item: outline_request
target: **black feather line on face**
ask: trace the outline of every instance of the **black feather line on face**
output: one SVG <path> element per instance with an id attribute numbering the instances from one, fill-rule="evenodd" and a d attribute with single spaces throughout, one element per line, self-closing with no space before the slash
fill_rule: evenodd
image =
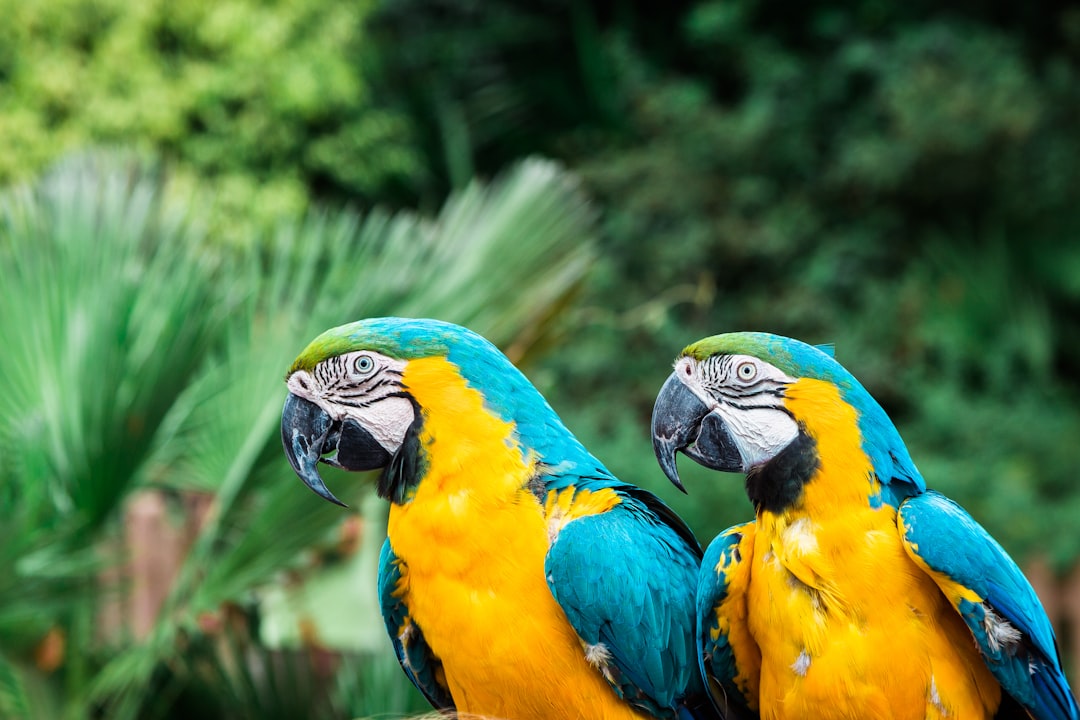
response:
<path id="1" fill-rule="evenodd" d="M 751 469 L 746 475 L 746 491 L 757 512 L 765 511 L 779 513 L 794 506 L 801 498 L 804 486 L 809 482 L 820 467 L 820 461 L 815 440 L 800 426 L 798 434 L 792 442 L 766 463 Z"/>
<path id="2" fill-rule="evenodd" d="M 413 404 L 414 418 L 405 434 L 401 445 L 392 457 L 389 464 L 380 476 L 376 488 L 378 496 L 400 506 L 408 501 L 410 493 L 419 483 L 427 471 L 429 463 L 427 453 L 420 438 L 423 425 L 423 413 L 417 402 L 405 394 Z"/>

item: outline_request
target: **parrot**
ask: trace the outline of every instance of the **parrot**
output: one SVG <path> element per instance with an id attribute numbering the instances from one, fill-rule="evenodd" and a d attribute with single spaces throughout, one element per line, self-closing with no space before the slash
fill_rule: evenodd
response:
<path id="1" fill-rule="evenodd" d="M 701 339 L 681 350 L 654 403 L 651 431 L 656 459 L 672 483 L 682 487 L 675 459 L 680 452 L 706 468 L 745 475 L 745 491 L 755 510 L 754 519 L 723 531 L 705 550 L 697 587 L 696 626 L 698 662 L 712 693 L 761 718 L 888 718 L 898 720 L 953 718 L 1034 718 L 1038 720 L 1078 720 L 1077 702 L 1065 678 L 1053 629 L 1031 585 L 1001 545 L 958 504 L 926 486 L 895 426 L 869 392 L 835 358 L 832 346 L 816 346 L 769 333 L 734 332 Z"/>
<path id="2" fill-rule="evenodd" d="M 694 647 L 695 591 L 702 549 L 690 529 L 657 495 L 618 479 L 574 437 L 531 382 L 489 340 L 461 326 L 436 320 L 387 317 L 361 320 L 322 332 L 302 351 L 289 370 L 281 426 L 284 451 L 297 476 L 319 496 L 341 505 L 318 474 L 319 462 L 349 471 L 381 470 L 374 490 L 389 503 L 387 538 L 381 549 L 377 584 L 383 618 L 401 668 L 434 708 L 447 713 L 480 714 L 513 720 L 650 719 L 702 720 L 719 717 L 705 694 Z"/>

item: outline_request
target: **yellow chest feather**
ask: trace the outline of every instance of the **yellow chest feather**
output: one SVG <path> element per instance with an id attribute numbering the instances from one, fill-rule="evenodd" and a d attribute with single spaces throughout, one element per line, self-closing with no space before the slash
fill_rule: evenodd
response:
<path id="1" fill-rule="evenodd" d="M 895 510 L 886 504 L 874 509 L 866 499 L 873 490 L 870 463 L 860 449 L 852 410 L 851 418 L 835 412 L 830 426 L 816 436 L 821 464 L 796 506 L 781 513 L 760 512 L 754 529 L 752 565 L 747 589 L 748 627 L 760 652 L 759 698 L 761 718 L 890 718 L 909 720 L 929 718 L 991 718 L 1000 700 L 1000 688 L 985 666 L 963 621 L 930 577 L 913 564 L 902 546 Z M 813 400 L 813 395 L 805 391 L 794 402 Z"/>
<path id="2" fill-rule="evenodd" d="M 544 562 L 551 539 L 574 516 L 606 509 L 617 501 L 612 493 L 580 493 L 577 500 L 552 494 L 543 506 L 525 485 L 536 470 L 512 440 L 512 427 L 484 410 L 478 395 L 445 366 L 414 361 L 404 380 L 425 411 L 423 442 L 430 448 L 428 471 L 409 502 L 391 507 L 388 535 L 395 553 L 407 567 L 408 583 L 400 590 L 412 620 L 422 629 L 426 642 L 442 661 L 446 680 L 458 711 L 519 720 L 642 719 L 619 699 L 598 670 L 587 662 L 584 647 L 545 582 Z M 458 415 L 442 414 L 439 410 L 452 407 Z M 454 421 L 468 411 L 469 422 Z"/>

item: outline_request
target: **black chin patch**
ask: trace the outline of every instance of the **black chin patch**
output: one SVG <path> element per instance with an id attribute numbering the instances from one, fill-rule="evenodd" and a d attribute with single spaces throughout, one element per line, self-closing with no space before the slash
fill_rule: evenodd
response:
<path id="1" fill-rule="evenodd" d="M 420 481 L 427 469 L 427 453 L 420 440 L 421 431 L 423 424 L 423 414 L 414 401 L 414 418 L 405 434 L 401 445 L 392 457 L 380 476 L 376 488 L 377 496 L 399 505 L 406 502 L 410 492 Z"/>
<path id="2" fill-rule="evenodd" d="M 348 419 L 335 428 L 328 440 L 328 445 L 332 447 L 336 446 L 336 453 L 331 464 L 349 471 L 363 471 L 386 467 L 391 461 L 391 454 L 377 442 L 373 436 L 352 419 Z"/>
<path id="3" fill-rule="evenodd" d="M 794 506 L 801 498 L 803 489 L 820 467 L 820 460 L 814 440 L 800 427 L 797 437 L 777 455 L 767 462 L 750 470 L 746 477 L 746 492 L 758 512 L 764 511 L 779 513 Z"/>

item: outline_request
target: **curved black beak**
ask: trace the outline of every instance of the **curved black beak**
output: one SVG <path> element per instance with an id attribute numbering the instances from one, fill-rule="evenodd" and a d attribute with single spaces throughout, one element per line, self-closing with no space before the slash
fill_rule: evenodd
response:
<path id="1" fill-rule="evenodd" d="M 323 498 L 342 507 L 348 507 L 330 492 L 318 472 L 317 466 L 320 461 L 335 467 L 353 471 L 370 470 L 385 467 L 390 461 L 391 456 L 372 435 L 352 419 L 337 423 L 317 405 L 290 392 L 286 399 L 282 413 L 281 430 L 285 453 L 294 471 L 306 485 Z"/>
<path id="2" fill-rule="evenodd" d="M 652 436 L 655 455 L 662 469 L 674 485 L 685 492 L 677 470 L 676 453 L 680 451 L 703 466 L 726 472 L 737 472 L 743 470 L 743 462 L 736 443 L 720 417 L 714 413 L 673 373 L 666 381 L 656 399 L 652 417 Z"/>

